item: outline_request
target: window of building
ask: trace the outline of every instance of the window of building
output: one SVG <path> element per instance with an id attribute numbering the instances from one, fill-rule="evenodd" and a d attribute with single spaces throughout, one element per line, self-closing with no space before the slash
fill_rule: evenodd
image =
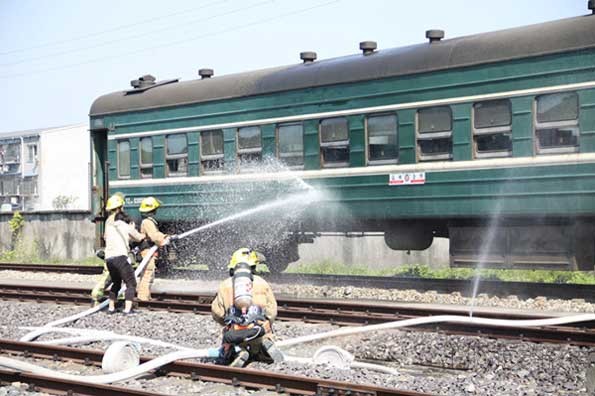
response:
<path id="1" fill-rule="evenodd" d="M 536 109 L 535 114 L 535 138 L 536 152 L 540 154 L 551 153 L 560 153 L 577 152 L 579 148 L 579 106 L 578 95 L 574 92 L 565 92 L 539 96 L 536 98 L 535 105 Z"/>
<path id="2" fill-rule="evenodd" d="M 15 162 L 20 162 L 20 143 L 11 143 L 4 145 L 3 152 L 3 157 L 4 163 Z"/>
<path id="3" fill-rule="evenodd" d="M 166 152 L 167 176 L 186 176 L 188 168 L 188 153 L 187 138 L 186 134 L 175 134 L 166 136 Z"/>
<path id="4" fill-rule="evenodd" d="M 0 145 L 0 174 L 16 174 L 21 173 L 21 149 L 20 140 L 12 140 L 10 141 L 4 141 L 7 143 Z"/>
<path id="5" fill-rule="evenodd" d="M 396 163 L 398 160 L 398 146 L 397 119 L 395 115 L 373 115 L 366 118 L 366 130 L 368 142 L 368 162 L 372 164 Z"/>
<path id="6" fill-rule="evenodd" d="M 303 128 L 302 124 L 288 124 L 286 125 L 279 125 L 277 128 L 277 150 L 280 161 L 291 168 L 301 168 L 304 164 L 303 141 Z"/>
<path id="7" fill-rule="evenodd" d="M 237 153 L 240 171 L 252 171 L 262 161 L 262 153 L 261 132 L 259 127 L 255 126 L 238 128 L 237 135 Z"/>
<path id="8" fill-rule="evenodd" d="M 349 165 L 349 132 L 348 123 L 346 118 L 331 118 L 320 121 L 320 143 L 322 162 L 322 167 L 340 167 Z"/>
<path id="9" fill-rule="evenodd" d="M 38 149 L 37 148 L 37 144 L 28 144 L 27 147 L 27 163 L 32 164 L 34 164 L 37 160 L 37 153 Z"/>
<path id="10" fill-rule="evenodd" d="M 152 178 L 153 174 L 153 145 L 151 137 L 145 137 L 140 139 L 140 173 L 142 178 Z"/>
<path id="11" fill-rule="evenodd" d="M 417 134 L 418 156 L 421 161 L 442 160 L 452 159 L 452 113 L 450 107 L 445 106 L 422 109 L 417 112 Z"/>
<path id="12" fill-rule="evenodd" d="M 213 130 L 211 131 L 203 131 L 200 136 L 201 142 L 200 146 L 201 148 L 201 165 L 203 173 L 221 173 L 224 169 L 224 147 L 223 130 Z"/>
<path id="13" fill-rule="evenodd" d="M 117 142 L 117 160 L 118 178 L 130 178 L 130 144 L 128 140 L 121 140 Z"/>
<path id="14" fill-rule="evenodd" d="M 502 100 L 498 100 L 475 103 L 473 107 L 473 134 L 475 154 L 475 158 L 504 157 L 512 156 L 512 118 L 511 105 L 509 100 L 506 99 Z"/>

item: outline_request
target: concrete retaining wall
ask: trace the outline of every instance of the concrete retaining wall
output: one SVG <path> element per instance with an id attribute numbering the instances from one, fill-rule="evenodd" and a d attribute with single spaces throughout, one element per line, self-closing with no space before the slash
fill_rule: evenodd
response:
<path id="1" fill-rule="evenodd" d="M 95 225 L 89 221 L 90 213 L 86 211 L 62 211 L 58 212 L 22 212 L 25 222 L 22 232 L 23 238 L 18 253 L 30 257 L 37 257 L 43 260 L 57 259 L 62 260 L 80 260 L 94 255 L 94 241 Z M 1 213 L 0 218 L 0 251 L 5 251 L 11 249 L 11 233 L 8 222 L 12 219 L 13 213 Z"/>
<path id="2" fill-rule="evenodd" d="M 300 260 L 294 264 L 318 263 L 324 261 L 335 263 L 342 263 L 348 266 L 373 266 L 377 268 L 392 268 L 407 265 L 425 265 L 435 268 L 444 268 L 449 266 L 449 240 L 445 238 L 435 238 L 432 244 L 428 249 L 421 251 L 396 251 L 387 247 L 381 234 L 377 236 L 371 236 L 350 238 L 343 236 L 321 236 L 315 239 L 314 244 L 303 244 L 299 246 Z"/>
<path id="3" fill-rule="evenodd" d="M 318 263 L 325 261 L 344 264 L 348 266 L 362 266 L 369 265 L 378 268 L 392 268 L 404 265 L 422 264 L 435 268 L 449 267 L 449 253 L 448 238 L 435 238 L 431 247 L 423 251 L 394 251 L 387 247 L 383 237 L 379 235 L 353 238 L 342 236 L 323 236 L 316 238 L 313 244 L 302 244 L 299 248 L 300 259 L 296 264 Z M 57 259 L 62 260 L 80 260 L 93 256 L 95 225 L 89 221 L 90 213 L 86 211 L 54 211 L 52 212 L 22 212 L 25 219 L 22 248 L 27 257 L 36 257 L 43 260 Z M 11 232 L 8 223 L 12 217 L 12 213 L 1 213 L 0 218 L 0 252 L 11 249 Z"/>

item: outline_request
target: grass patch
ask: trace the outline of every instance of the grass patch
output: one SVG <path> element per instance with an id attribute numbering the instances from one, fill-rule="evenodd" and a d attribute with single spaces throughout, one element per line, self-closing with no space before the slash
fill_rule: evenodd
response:
<path id="1" fill-rule="evenodd" d="M 61 259 L 49 257 L 50 258 L 42 258 L 38 247 L 36 243 L 25 243 L 21 240 L 17 240 L 13 249 L 0 251 L 0 263 L 34 264 L 49 264 L 64 265 L 68 264 L 79 265 L 88 265 L 90 266 L 103 265 L 103 261 L 94 255 L 81 259 L 75 260 Z"/>
<path id="2" fill-rule="evenodd" d="M 375 276 L 391 276 L 395 274 L 395 268 L 371 268 L 364 266 L 347 266 L 343 264 L 329 260 L 324 260 L 322 261 L 313 263 L 296 265 L 291 265 L 284 273 L 317 274 L 340 275 L 352 275 Z"/>
<path id="3" fill-rule="evenodd" d="M 595 272 L 539 270 L 488 269 L 477 270 L 468 268 L 456 268 L 434 269 L 420 265 L 381 269 L 362 266 L 348 266 L 328 260 L 319 262 L 292 266 L 284 272 L 292 273 L 343 275 L 385 276 L 408 277 L 430 279 L 473 279 L 477 274 L 481 280 L 491 280 L 525 282 L 569 284 L 595 284 Z"/>

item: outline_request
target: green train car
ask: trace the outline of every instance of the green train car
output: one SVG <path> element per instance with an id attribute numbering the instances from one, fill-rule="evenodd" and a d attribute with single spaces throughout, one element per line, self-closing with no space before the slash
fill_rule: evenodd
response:
<path id="1" fill-rule="evenodd" d="M 193 254 L 205 257 L 225 256 L 241 243 L 262 244 L 271 266 L 278 271 L 297 258 L 297 246 L 323 232 L 384 232 L 386 244 L 394 250 L 427 249 L 435 237 L 449 237 L 451 266 L 475 266 L 479 261 L 492 268 L 544 268 L 594 270 L 595 258 L 595 16 L 589 15 L 447 40 L 441 30 L 427 30 L 425 43 L 397 48 L 377 50 L 375 42 L 361 42 L 359 54 L 318 61 L 314 52 L 300 53 L 302 62 L 292 65 L 216 77 L 211 69 L 200 69 L 201 78 L 193 81 L 157 80 L 149 74 L 131 82 L 132 89 L 100 96 L 89 109 L 94 163 L 92 187 L 95 213 L 100 220 L 107 193 L 121 191 L 126 195 L 128 211 L 134 212 L 143 196 L 154 195 L 165 203 L 158 216 L 175 233 L 300 190 L 296 178 L 330 193 L 329 198 L 310 205 L 299 219 L 271 232 L 276 214 L 269 213 L 196 237 L 192 244 Z M 258 165 L 274 158 L 291 171 L 278 172 Z M 228 248 L 219 243 L 225 238 L 232 242 Z"/>

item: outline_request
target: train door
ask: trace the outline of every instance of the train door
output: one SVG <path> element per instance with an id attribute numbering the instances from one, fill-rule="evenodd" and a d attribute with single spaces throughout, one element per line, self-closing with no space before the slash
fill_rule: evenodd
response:
<path id="1" fill-rule="evenodd" d="M 105 205 L 108 194 L 108 174 L 109 164 L 107 158 L 107 140 L 108 128 L 99 128 L 97 129 L 91 129 L 90 133 L 91 139 L 92 160 L 91 181 L 91 205 L 93 217 L 92 221 L 96 224 L 95 243 L 96 248 L 104 246 L 104 242 L 102 238 L 105 218 L 106 218 Z"/>

